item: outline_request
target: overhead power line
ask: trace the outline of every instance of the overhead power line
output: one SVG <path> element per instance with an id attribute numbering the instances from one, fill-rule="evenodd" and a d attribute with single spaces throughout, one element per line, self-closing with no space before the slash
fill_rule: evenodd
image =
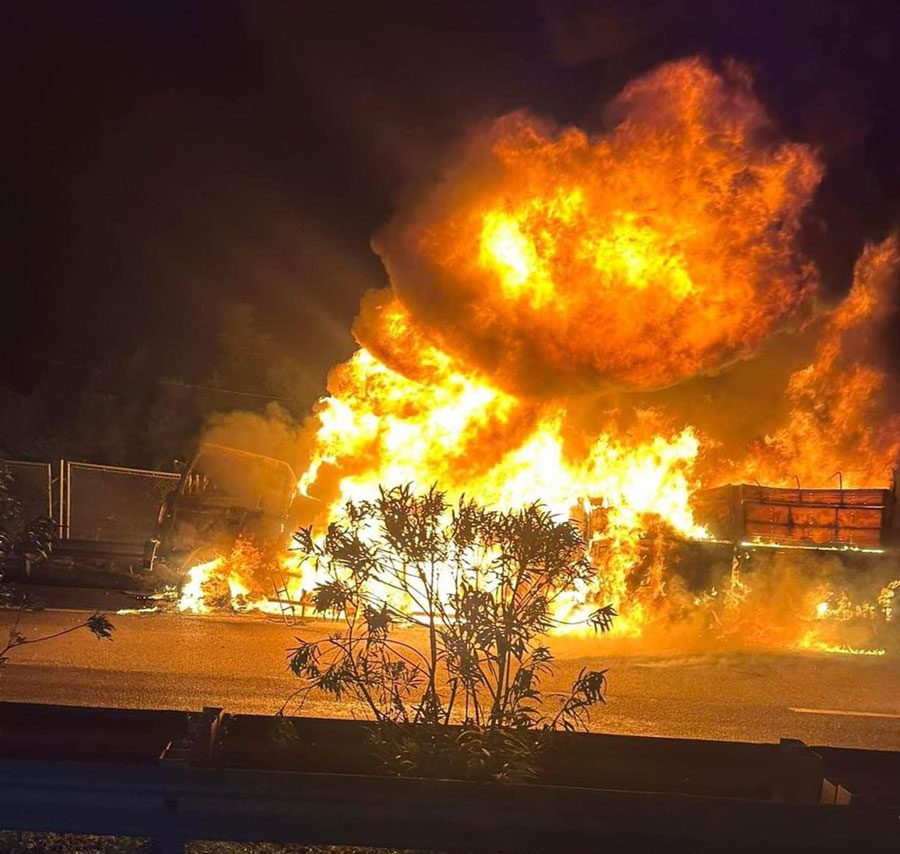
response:
<path id="1" fill-rule="evenodd" d="M 62 360 L 27 354 L 30 359 L 52 366 L 67 368 L 89 373 L 113 377 L 131 382 L 141 382 L 234 396 L 280 402 L 300 404 L 307 403 L 293 398 L 225 388 L 189 382 L 177 379 L 158 377 L 145 377 L 126 374 L 122 372 L 107 369 L 67 362 Z"/>

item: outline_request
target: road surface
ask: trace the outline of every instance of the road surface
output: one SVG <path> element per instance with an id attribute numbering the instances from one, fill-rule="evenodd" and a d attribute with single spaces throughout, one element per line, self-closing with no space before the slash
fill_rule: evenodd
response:
<path id="1" fill-rule="evenodd" d="M 897 659 L 823 654 L 714 653 L 699 655 L 612 655 L 604 637 L 585 639 L 560 639 L 552 644 L 558 659 L 556 673 L 544 690 L 561 690 L 581 668 L 609 668 L 608 704 L 592 715 L 592 729 L 614 733 L 748 741 L 776 741 L 781 737 L 796 737 L 812 744 L 900 750 L 900 663 Z M 205 705 L 221 706 L 232 712 L 267 713 L 276 711 L 296 684 L 286 668 L 286 654 L 295 636 L 316 637 L 332 628 L 319 620 L 297 628 L 259 617 L 204 617 L 155 613 L 115 616 L 115 641 L 99 641 L 86 631 L 13 651 L 0 679 L 0 698 L 11 701 L 145 708 L 198 709 Z M 86 616 L 85 611 L 51 610 L 24 615 L 21 628 L 27 636 L 57 631 Z M 354 710 L 319 696 L 306 705 L 304 714 L 337 717 L 350 716 Z M 13 617 L 8 612 L 0 616 L 3 632 Z"/>

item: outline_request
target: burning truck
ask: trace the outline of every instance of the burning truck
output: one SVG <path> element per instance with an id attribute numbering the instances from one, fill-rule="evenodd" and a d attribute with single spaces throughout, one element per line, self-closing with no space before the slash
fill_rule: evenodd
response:
<path id="1" fill-rule="evenodd" d="M 208 442 L 203 443 L 183 471 L 176 487 L 166 497 L 159 510 L 156 536 L 146 547 L 148 567 L 164 577 L 173 577 L 182 588 L 191 575 L 209 574 L 203 594 L 197 594 L 194 610 L 207 600 L 205 607 L 232 607 L 236 598 L 250 593 L 250 589 L 216 576 L 216 572 L 237 554 L 241 557 L 242 575 L 261 574 L 261 564 L 269 550 L 281 548 L 290 537 L 297 476 L 286 461 L 236 448 Z"/>
<path id="2" fill-rule="evenodd" d="M 607 125 L 598 133 L 562 126 L 520 110 L 474 129 L 445 164 L 440 179 L 416 195 L 372 240 L 390 281 L 365 294 L 353 331 L 359 349 L 329 374 L 328 391 L 305 424 L 294 506 L 297 522 L 324 531 L 350 501 L 371 500 L 382 486 L 437 484 L 452 501 L 464 495 L 496 508 L 516 508 L 537 500 L 554 513 L 588 521 L 596 581 L 582 596 L 620 612 L 612 634 L 637 639 L 710 636 L 782 648 L 833 648 L 829 625 L 894 624 L 892 603 L 900 575 L 893 550 L 895 489 L 885 489 L 900 456 L 900 388 L 885 364 L 895 314 L 900 248 L 894 235 L 864 247 L 842 300 L 824 300 L 816 268 L 804 254 L 800 228 L 826 167 L 812 145 L 784 139 L 754 92 L 750 72 L 733 63 L 717 69 L 700 57 L 662 65 L 628 84 L 606 111 Z M 247 578 L 247 555 L 189 566 L 189 611 L 206 577 Z M 277 561 L 291 599 L 316 585 L 316 567 L 299 564 L 286 543 Z"/>

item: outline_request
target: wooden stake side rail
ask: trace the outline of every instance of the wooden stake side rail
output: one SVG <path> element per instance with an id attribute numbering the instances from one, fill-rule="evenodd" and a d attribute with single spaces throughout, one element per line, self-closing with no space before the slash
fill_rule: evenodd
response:
<path id="1" fill-rule="evenodd" d="M 753 501 L 769 504 L 787 503 L 809 505 L 872 507 L 881 509 L 891 501 L 891 490 L 866 488 L 850 489 L 798 489 L 787 487 L 775 487 L 743 484 L 739 486 L 744 501 Z"/>
<path id="2" fill-rule="evenodd" d="M 837 807 L 548 786 L 508 786 L 451 781 L 208 769 L 17 761 L 0 761 L 0 826 L 5 829 L 147 837 L 160 841 L 162 850 L 174 850 L 189 840 L 263 841 L 308 844 L 359 845 L 421 850 L 546 854 L 553 851 L 847 851 L 896 851 L 900 822 L 895 810 L 860 807 Z"/>
<path id="3" fill-rule="evenodd" d="M 709 526 L 717 537 L 737 541 L 758 536 L 767 541 L 809 545 L 813 547 L 830 543 L 872 548 L 886 545 L 893 535 L 894 493 L 888 489 L 798 489 L 742 484 L 734 484 L 701 491 L 694 498 L 698 521 Z"/>

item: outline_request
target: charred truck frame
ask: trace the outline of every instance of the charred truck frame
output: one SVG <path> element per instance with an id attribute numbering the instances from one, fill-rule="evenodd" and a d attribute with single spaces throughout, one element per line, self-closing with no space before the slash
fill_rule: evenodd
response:
<path id="1" fill-rule="evenodd" d="M 203 444 L 183 471 L 177 486 L 166 498 L 159 510 L 157 538 L 148 545 L 148 558 L 186 567 L 198 561 L 200 551 L 228 551 L 239 536 L 248 536 L 268 544 L 288 535 L 297 477 L 286 461 L 221 445 Z M 693 499 L 698 521 L 707 526 L 715 540 L 736 545 L 835 550 L 881 551 L 900 542 L 900 515 L 896 512 L 898 484 L 895 472 L 890 489 L 813 489 L 772 487 L 755 484 L 730 484 L 698 492 Z"/>
<path id="2" fill-rule="evenodd" d="M 147 562 L 151 567 L 158 560 L 177 570 L 181 570 L 229 552 L 239 537 L 246 537 L 261 543 L 275 543 L 289 536 L 291 512 L 297 479 L 290 465 L 282 460 L 217 444 L 203 444 L 183 471 L 177 486 L 166 498 L 159 510 L 157 537 L 147 546 Z"/>
<path id="3" fill-rule="evenodd" d="M 785 553 L 795 550 L 789 563 L 790 573 L 818 573 L 830 555 L 832 572 L 836 562 L 873 600 L 883 586 L 900 575 L 900 515 L 897 511 L 897 475 L 888 489 L 816 489 L 768 487 L 757 484 L 731 484 L 699 492 L 693 497 L 697 521 L 709 528 L 712 540 L 685 541 L 670 556 L 673 571 L 682 576 L 691 588 L 706 589 L 723 566 L 739 567 L 742 572 L 773 575 Z M 158 561 L 173 574 L 172 581 L 178 584 L 190 567 L 230 553 L 241 536 L 263 545 L 286 544 L 291 536 L 297 477 L 288 462 L 222 445 L 203 444 L 184 470 L 176 488 L 168 495 L 159 511 L 158 537 L 148 544 L 148 565 Z M 898 624 L 875 629 L 897 635 Z"/>

